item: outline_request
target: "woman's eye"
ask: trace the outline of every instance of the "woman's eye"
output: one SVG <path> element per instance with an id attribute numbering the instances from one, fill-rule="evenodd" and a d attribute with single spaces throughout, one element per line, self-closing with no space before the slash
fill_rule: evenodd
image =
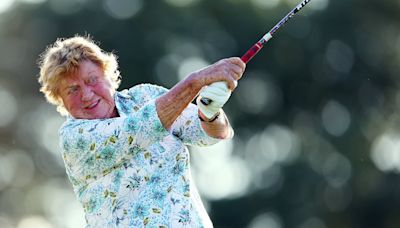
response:
<path id="1" fill-rule="evenodd" d="M 97 77 L 93 76 L 94 77 L 90 77 L 88 81 L 88 84 L 92 85 L 96 83 L 97 83 Z"/>
<path id="2" fill-rule="evenodd" d="M 72 94 L 76 93 L 78 89 L 76 88 L 78 87 L 72 87 L 68 89 L 68 94 Z"/>

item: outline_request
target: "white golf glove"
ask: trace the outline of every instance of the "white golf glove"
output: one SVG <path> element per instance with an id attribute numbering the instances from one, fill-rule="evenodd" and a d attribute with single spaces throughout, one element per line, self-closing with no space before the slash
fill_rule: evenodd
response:
<path id="1" fill-rule="evenodd" d="M 226 82 L 216 82 L 211 84 L 203 89 L 200 93 L 200 95 L 201 99 L 207 99 L 212 101 L 207 105 L 203 104 L 200 100 L 200 99 L 197 99 L 197 105 L 200 111 L 209 119 L 210 119 L 216 115 L 223 106 L 228 100 L 231 95 L 231 91 L 227 86 Z"/>

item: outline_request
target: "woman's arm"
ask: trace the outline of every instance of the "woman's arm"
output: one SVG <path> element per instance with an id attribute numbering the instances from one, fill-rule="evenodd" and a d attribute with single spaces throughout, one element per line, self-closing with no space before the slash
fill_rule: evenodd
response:
<path id="1" fill-rule="evenodd" d="M 202 120 L 206 120 L 206 121 L 201 121 L 202 128 L 203 128 L 206 133 L 210 136 L 214 138 L 225 139 L 232 138 L 234 133 L 234 132 L 229 122 L 227 117 L 222 109 L 220 109 L 219 114 L 216 119 L 212 120 L 212 122 L 207 121 L 207 118 L 203 115 L 199 109 L 198 113 L 199 111 L 199 116 Z"/>
<path id="2" fill-rule="evenodd" d="M 214 64 L 193 73 L 183 80 L 181 81 L 165 94 L 156 100 L 156 105 L 157 113 L 161 122 L 166 129 L 170 129 L 172 124 L 182 112 L 195 98 L 203 87 L 209 85 L 214 82 L 221 81 L 227 82 L 228 88 L 233 91 L 237 85 L 237 80 L 239 80 L 243 73 L 246 65 L 237 57 L 232 58 L 224 59 L 219 61 Z M 230 136 L 231 128 L 224 113 L 222 111 L 220 115 L 215 121 L 202 123 L 202 126 L 206 133 L 215 138 L 226 138 Z M 200 116 L 204 119 L 207 120 L 204 116 Z"/>

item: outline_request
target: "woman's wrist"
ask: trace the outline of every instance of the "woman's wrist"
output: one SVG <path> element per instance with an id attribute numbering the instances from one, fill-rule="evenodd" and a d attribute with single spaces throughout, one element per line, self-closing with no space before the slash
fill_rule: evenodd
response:
<path id="1" fill-rule="evenodd" d="M 206 85 L 204 81 L 199 75 L 197 72 L 193 72 L 195 73 L 191 73 L 185 80 L 187 80 L 191 87 L 193 89 L 197 91 L 197 93 Z"/>
<path id="2" fill-rule="evenodd" d="M 198 111 L 198 116 L 200 120 L 200 121 L 209 123 L 213 122 L 218 119 L 220 115 L 220 111 L 217 112 L 213 117 L 209 118 L 207 118 L 199 109 Z"/>
<path id="3" fill-rule="evenodd" d="M 233 134 L 233 130 L 229 123 L 229 122 L 223 110 L 221 108 L 218 114 L 219 115 L 214 116 L 215 120 L 209 119 L 202 114 L 200 110 L 198 111 L 198 115 L 202 126 L 205 132 L 211 137 L 221 139 L 225 139 L 232 138 Z M 204 118 L 204 121 L 202 121 L 202 118 Z"/>

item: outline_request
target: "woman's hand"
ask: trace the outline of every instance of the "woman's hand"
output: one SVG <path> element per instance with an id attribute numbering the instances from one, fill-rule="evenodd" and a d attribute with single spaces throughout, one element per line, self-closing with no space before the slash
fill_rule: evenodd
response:
<path id="1" fill-rule="evenodd" d="M 226 82 L 215 82 L 210 85 L 205 87 L 200 93 L 200 95 L 197 99 L 196 102 L 198 107 L 202 114 L 208 118 L 209 119 L 211 119 L 217 115 L 222 107 L 223 107 L 228 100 L 231 94 L 231 91 L 227 86 Z M 206 99 L 207 102 L 204 102 L 203 99 Z"/>
<path id="2" fill-rule="evenodd" d="M 189 104 L 197 97 L 201 89 L 205 86 L 207 86 L 215 82 L 226 82 L 228 89 L 232 91 L 237 87 L 237 82 L 241 77 L 245 68 L 245 63 L 237 57 L 223 59 L 209 66 L 195 72 L 191 74 L 186 78 L 178 83 L 165 94 L 156 99 L 157 112 L 161 122 L 166 129 L 170 129 L 172 124 Z M 216 137 L 225 138 L 230 127 L 229 122 L 223 120 L 227 117 L 223 115 L 220 120 L 214 121 L 212 125 L 212 132 L 216 132 L 219 134 L 208 134 Z"/>
<path id="3" fill-rule="evenodd" d="M 242 76 L 245 69 L 246 65 L 239 57 L 233 57 L 229 58 L 223 59 L 209 66 L 197 71 L 193 73 L 189 76 L 195 81 L 196 85 L 202 88 L 215 82 L 224 81 L 227 83 L 228 88 L 232 91 L 236 88 L 237 82 Z"/>

